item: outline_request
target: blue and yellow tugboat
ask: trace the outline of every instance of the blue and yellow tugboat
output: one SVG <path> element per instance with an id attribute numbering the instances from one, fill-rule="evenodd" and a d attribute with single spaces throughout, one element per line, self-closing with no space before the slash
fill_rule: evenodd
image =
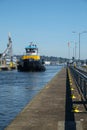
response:
<path id="1" fill-rule="evenodd" d="M 21 57 L 18 63 L 17 67 L 18 71 L 27 71 L 25 72 L 30 71 L 45 71 L 46 69 L 44 65 L 44 61 L 40 59 L 40 56 L 38 54 L 38 50 L 37 45 L 31 43 L 30 45 L 25 48 L 26 52 L 26 54 Z"/>

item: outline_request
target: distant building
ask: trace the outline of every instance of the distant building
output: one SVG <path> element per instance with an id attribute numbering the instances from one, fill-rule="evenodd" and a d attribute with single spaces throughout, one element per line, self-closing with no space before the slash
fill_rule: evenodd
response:
<path id="1" fill-rule="evenodd" d="M 50 65 L 50 61 L 45 61 L 45 65 Z"/>

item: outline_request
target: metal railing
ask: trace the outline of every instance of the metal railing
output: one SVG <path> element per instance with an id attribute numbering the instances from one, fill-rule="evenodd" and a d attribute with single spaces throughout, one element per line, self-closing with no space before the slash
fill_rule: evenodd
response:
<path id="1" fill-rule="evenodd" d="M 87 99 L 87 75 L 81 72 L 77 69 L 73 67 L 69 67 L 69 68 L 76 83 L 78 87 L 79 91 L 79 92 L 83 97 L 86 101 Z"/>

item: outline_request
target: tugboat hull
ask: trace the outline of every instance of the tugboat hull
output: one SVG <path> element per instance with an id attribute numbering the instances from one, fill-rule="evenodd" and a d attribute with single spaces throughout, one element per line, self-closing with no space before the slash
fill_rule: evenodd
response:
<path id="1" fill-rule="evenodd" d="M 41 71 L 45 71 L 46 69 L 44 65 L 40 60 L 36 61 L 35 60 L 25 59 L 27 60 L 20 61 L 17 67 L 18 71 L 23 71 L 27 72 L 28 70 L 28 72 Z"/>
<path id="2" fill-rule="evenodd" d="M 37 45 L 31 43 L 30 45 L 25 48 L 26 52 L 26 54 L 21 57 L 19 62 L 17 66 L 18 71 L 27 71 L 25 72 L 32 71 L 45 71 L 46 69 L 44 65 L 44 61 L 40 59 L 40 56 L 38 54 L 38 50 Z"/>

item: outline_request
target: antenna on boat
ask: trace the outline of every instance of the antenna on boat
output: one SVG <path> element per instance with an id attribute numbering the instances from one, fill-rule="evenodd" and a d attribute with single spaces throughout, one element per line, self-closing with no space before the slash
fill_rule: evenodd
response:
<path id="1" fill-rule="evenodd" d="M 30 45 L 34 44 L 32 43 L 34 42 L 30 42 Z"/>

